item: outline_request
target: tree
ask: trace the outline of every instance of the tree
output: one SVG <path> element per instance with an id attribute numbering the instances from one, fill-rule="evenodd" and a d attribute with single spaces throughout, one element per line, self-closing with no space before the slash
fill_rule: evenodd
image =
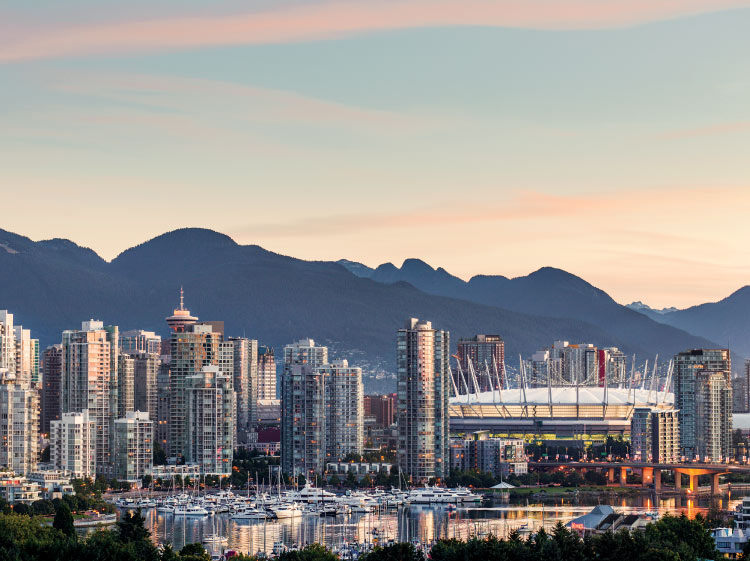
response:
<path id="1" fill-rule="evenodd" d="M 28 515 L 32 514 L 32 509 L 27 504 L 21 503 L 17 503 L 13 505 L 13 512 L 19 515 Z"/>
<path id="2" fill-rule="evenodd" d="M 165 465 L 167 460 L 166 452 L 165 451 L 159 442 L 155 442 L 153 449 L 153 465 Z"/>
<path id="3" fill-rule="evenodd" d="M 421 550 L 417 550 L 413 544 L 409 543 L 396 543 L 398 544 L 389 545 L 382 548 L 379 547 L 359 558 L 362 561 L 424 561 L 424 555 Z"/>
<path id="4" fill-rule="evenodd" d="M 151 475 L 147 474 L 143 476 L 142 481 L 142 486 L 145 488 L 151 487 L 150 486 L 153 481 L 153 479 Z"/>
<path id="5" fill-rule="evenodd" d="M 193 543 L 191 544 L 186 544 L 180 551 L 180 561 L 211 561 L 211 557 L 205 549 L 200 543 Z"/>
<path id="6" fill-rule="evenodd" d="M 135 513 L 127 512 L 117 523 L 117 527 L 119 535 L 121 541 L 126 542 L 133 542 L 141 540 L 147 540 L 151 533 L 146 529 L 144 524 L 145 520 L 138 509 Z"/>
<path id="7" fill-rule="evenodd" d="M 75 537 L 75 530 L 73 517 L 71 512 L 66 503 L 61 502 L 56 511 L 53 523 L 53 527 L 61 532 L 69 538 Z"/>
<path id="8" fill-rule="evenodd" d="M 322 545 L 315 543 L 317 544 L 312 544 L 299 551 L 291 551 L 282 553 L 277 560 L 281 561 L 337 561 L 337 556 L 335 555 Z"/>

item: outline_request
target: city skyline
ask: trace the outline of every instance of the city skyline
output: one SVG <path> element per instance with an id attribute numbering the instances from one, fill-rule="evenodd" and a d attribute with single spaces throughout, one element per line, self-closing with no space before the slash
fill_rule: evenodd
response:
<path id="1" fill-rule="evenodd" d="M 78 0 L 74 11 L 48 3 L 11 2 L 4 7 L 0 51 L 3 130 L 0 148 L 6 156 L 0 179 L 12 191 L 3 228 L 39 239 L 65 236 L 107 257 L 167 230 L 195 225 L 226 232 L 242 244 L 256 243 L 272 251 L 310 260 L 354 259 L 371 265 L 417 257 L 466 279 L 476 274 L 524 275 L 543 266 L 556 266 L 585 278 L 624 304 L 639 299 L 655 307 L 683 307 L 718 300 L 747 284 L 750 274 L 744 217 L 750 209 L 745 148 L 750 131 L 746 61 L 750 2 L 628 2 L 473 2 L 462 9 L 437 0 L 394 3 L 382 10 L 364 2 L 258 2 L 251 8 L 237 2 L 153 6 L 138 2 L 119 8 Z M 711 207 L 722 219 L 692 220 Z M 248 218 L 247 208 L 265 209 Z M 118 213 L 96 211 L 116 205 Z"/>

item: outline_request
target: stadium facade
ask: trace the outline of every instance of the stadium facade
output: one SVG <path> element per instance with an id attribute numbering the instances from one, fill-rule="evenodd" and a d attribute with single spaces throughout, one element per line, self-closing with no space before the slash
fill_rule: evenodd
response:
<path id="1" fill-rule="evenodd" d="M 470 393 L 450 398 L 449 406 L 452 435 L 464 435 L 480 430 L 489 431 L 493 437 L 516 438 L 550 445 L 579 447 L 605 441 L 608 436 L 629 438 L 632 418 L 635 409 L 644 407 L 670 409 L 674 408 L 674 394 L 670 392 L 630 388 L 583 386 L 549 386 L 542 388 L 522 388 Z"/>

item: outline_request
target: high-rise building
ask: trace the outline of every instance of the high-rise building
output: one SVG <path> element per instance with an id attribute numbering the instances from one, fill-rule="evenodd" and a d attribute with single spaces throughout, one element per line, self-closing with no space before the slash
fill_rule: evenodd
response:
<path id="1" fill-rule="evenodd" d="M 389 427 L 394 423 L 395 415 L 396 394 L 388 395 L 370 395 L 364 396 L 364 416 L 369 416 L 373 417 L 377 426 L 383 428 Z"/>
<path id="2" fill-rule="evenodd" d="M 626 379 L 626 356 L 617 347 L 599 348 L 590 343 L 571 344 L 567 341 L 555 341 L 551 347 L 537 352 L 532 355 L 526 383 L 531 387 L 558 386 L 563 385 L 604 386 L 624 383 Z"/>
<path id="3" fill-rule="evenodd" d="M 198 318 L 191 316 L 189 310 L 184 309 L 183 297 L 181 292 L 180 308 L 175 310 L 173 316 L 167 317 L 167 323 L 172 329 L 171 338 L 170 379 L 169 455 L 175 457 L 183 457 L 187 447 L 187 406 L 186 402 L 187 378 L 200 372 L 207 365 L 218 365 L 219 357 L 219 345 L 222 339 L 221 334 L 213 332 L 211 326 L 197 323 Z"/>
<path id="4" fill-rule="evenodd" d="M 361 455 L 364 447 L 363 397 L 362 369 L 358 367 L 350 367 L 347 360 L 333 360 L 331 364 L 318 367 L 317 372 L 322 375 L 322 380 L 324 385 L 325 411 L 325 440 L 324 449 L 326 462 L 332 461 L 337 462 L 350 454 Z"/>
<path id="5" fill-rule="evenodd" d="M 680 458 L 680 445 L 678 412 L 674 409 L 663 409 L 648 407 L 634 408 L 631 424 L 631 456 L 634 460 L 639 461 L 658 463 L 669 463 L 678 462 Z"/>
<path id="6" fill-rule="evenodd" d="M 15 331 L 13 321 L 13 314 L 5 310 L 0 310 L 0 370 L 10 373 L 15 374 L 16 370 L 16 354 Z"/>
<path id="7" fill-rule="evenodd" d="M 276 365 L 273 347 L 264 346 L 258 347 L 258 400 L 273 400 L 277 398 L 277 392 Z"/>
<path id="8" fill-rule="evenodd" d="M 159 355 L 161 351 L 161 337 L 153 332 L 141 330 L 129 330 L 120 334 L 120 352 L 133 355 L 147 353 Z"/>
<path id="9" fill-rule="evenodd" d="M 95 422 L 96 468 L 101 475 L 112 476 L 111 456 L 111 433 L 118 404 L 117 397 L 117 354 L 118 340 L 116 327 L 104 328 L 102 322 L 92 320 L 83 322 L 81 330 L 65 330 L 62 336 L 62 403 L 61 412 L 81 412 L 87 409 L 90 418 Z"/>
<path id="10" fill-rule="evenodd" d="M 16 365 L 15 375 L 17 383 L 30 384 L 33 378 L 33 358 L 34 350 L 30 330 L 26 329 L 19 325 L 14 328 L 16 355 L 15 361 Z"/>
<path id="11" fill-rule="evenodd" d="M 185 458 L 187 462 L 198 464 L 203 475 L 231 476 L 232 467 L 234 432 L 236 408 L 232 375 L 227 375 L 214 365 L 203 366 L 202 370 L 190 376 L 186 379 L 187 427 L 186 439 L 187 443 Z"/>
<path id="12" fill-rule="evenodd" d="M 324 387 L 321 373 L 307 365 L 291 364 L 286 366 L 282 379 L 282 390 L 281 457 L 282 471 L 290 475 L 303 475 L 308 476 L 320 472 L 324 463 L 324 436 L 325 430 Z"/>
<path id="13" fill-rule="evenodd" d="M 31 347 L 32 362 L 31 371 L 31 382 L 34 387 L 40 387 L 41 382 L 40 357 L 40 347 L 38 339 L 30 339 Z"/>
<path id="14" fill-rule="evenodd" d="M 125 417 L 126 413 L 135 410 L 135 362 L 132 355 L 121 353 L 118 357 L 118 405 L 116 414 L 118 419 Z"/>
<path id="15" fill-rule="evenodd" d="M 500 335 L 487 335 L 481 334 L 469 339 L 460 339 L 457 345 L 457 360 L 463 373 L 468 377 L 472 370 L 479 385 L 479 391 L 489 391 L 495 389 L 501 389 L 505 386 L 504 378 L 504 364 L 505 358 L 504 343 Z M 454 381 L 461 392 L 460 381 L 457 377 Z"/>
<path id="16" fill-rule="evenodd" d="M 35 469 L 38 460 L 39 410 L 39 400 L 37 390 L 31 387 L 28 381 L 17 382 L 15 374 L 3 370 L 0 374 L 0 466 L 6 466 L 17 474 L 21 475 L 29 473 Z"/>
<path id="17" fill-rule="evenodd" d="M 524 451 L 524 439 L 491 438 L 488 431 L 480 431 L 472 434 L 467 438 L 454 438 L 449 441 L 451 469 L 463 471 L 488 472 L 499 478 L 514 476 L 528 473 L 528 465 Z"/>
<path id="18" fill-rule="evenodd" d="M 328 363 L 328 348 L 324 346 L 316 345 L 314 339 L 303 339 L 284 347 L 284 362 L 285 368 L 289 365 L 295 364 L 302 365 L 306 365 L 313 369 Z"/>
<path id="19" fill-rule="evenodd" d="M 731 450 L 732 412 L 731 361 L 729 349 L 698 349 L 679 353 L 675 358 L 675 406 L 678 410 L 681 454 L 687 459 L 699 458 L 703 462 L 719 462 L 728 458 Z"/>
<path id="20" fill-rule="evenodd" d="M 126 481 L 135 486 L 140 486 L 143 477 L 151 472 L 153 464 L 153 424 L 147 412 L 135 411 L 128 411 L 124 417 L 114 421 L 113 459 L 115 476 L 118 480 Z"/>
<path id="21" fill-rule="evenodd" d="M 169 442 L 170 430 L 169 432 L 170 412 L 170 387 L 171 389 L 170 375 L 171 371 L 169 362 L 165 359 L 160 365 L 157 376 L 157 410 L 155 432 L 155 440 L 167 454 L 170 449 Z M 163 358 L 169 359 L 169 354 Z"/>
<path id="22" fill-rule="evenodd" d="M 450 391 L 449 368 L 449 332 L 433 329 L 430 322 L 412 318 L 398 331 L 397 346 L 397 360 L 398 394 L 397 417 L 399 440 L 399 463 L 402 471 L 410 476 L 415 483 L 423 483 L 434 477 L 442 478 L 447 475 L 449 419 L 448 400 Z"/>
<path id="23" fill-rule="evenodd" d="M 68 471 L 76 478 L 93 478 L 96 473 L 95 433 L 96 433 L 94 420 L 89 418 L 88 411 L 84 409 L 82 412 L 70 413 L 63 413 L 60 419 L 51 421 L 50 428 L 50 460 L 56 468 Z"/>
<path id="24" fill-rule="evenodd" d="M 41 425 L 40 429 L 43 434 L 50 434 L 50 421 L 61 419 L 62 391 L 61 393 L 62 373 L 62 345 L 56 344 L 44 350 L 42 364 L 43 376 L 41 398 Z"/>
<path id="25" fill-rule="evenodd" d="M 233 347 L 233 379 L 236 396 L 237 411 L 236 415 L 238 433 L 246 433 L 250 426 L 257 422 L 258 378 L 258 341 L 244 338 L 230 338 L 228 342 Z"/>
<path id="26" fill-rule="evenodd" d="M 318 369 L 328 363 L 328 347 L 316 346 L 312 339 L 304 339 L 284 348 L 284 372 L 282 378 L 282 400 L 281 453 L 282 471 L 288 474 L 309 476 L 322 471 L 325 458 L 325 422 L 326 416 L 324 374 Z"/>
<path id="27" fill-rule="evenodd" d="M 131 355 L 134 361 L 134 410 L 139 411 L 145 411 L 149 413 L 149 419 L 153 422 L 155 433 L 157 429 L 157 423 L 159 418 L 158 411 L 158 379 L 161 362 L 160 355 L 153 353 L 144 352 Z"/>

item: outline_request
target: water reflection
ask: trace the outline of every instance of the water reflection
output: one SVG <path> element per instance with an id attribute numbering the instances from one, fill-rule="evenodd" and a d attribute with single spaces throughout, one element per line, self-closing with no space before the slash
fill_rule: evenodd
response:
<path id="1" fill-rule="evenodd" d="M 271 552 L 275 543 L 281 542 L 288 546 L 321 543 L 333 549 L 348 543 L 384 543 L 390 540 L 428 543 L 441 538 L 453 538 L 464 539 L 492 534 L 504 537 L 514 530 L 523 532 L 536 531 L 542 526 L 549 531 L 559 522 L 565 523 L 573 518 L 586 513 L 597 504 L 611 504 L 624 513 L 653 512 L 678 514 L 684 513 L 692 517 L 699 513 L 706 514 L 712 504 L 709 497 L 635 495 L 624 497 L 606 496 L 572 501 L 565 498 L 556 498 L 542 502 L 511 503 L 501 498 L 490 505 L 464 508 L 451 512 L 440 506 L 413 506 L 397 510 L 332 518 L 323 518 L 308 516 L 278 521 L 233 520 L 227 514 L 204 518 L 194 518 L 156 512 L 153 508 L 142 513 L 156 543 L 171 543 L 178 550 L 188 543 L 201 542 L 205 535 L 217 533 L 229 538 L 227 549 L 233 549 L 246 553 Z M 712 503 L 722 509 L 733 507 L 737 500 L 722 499 Z"/>

